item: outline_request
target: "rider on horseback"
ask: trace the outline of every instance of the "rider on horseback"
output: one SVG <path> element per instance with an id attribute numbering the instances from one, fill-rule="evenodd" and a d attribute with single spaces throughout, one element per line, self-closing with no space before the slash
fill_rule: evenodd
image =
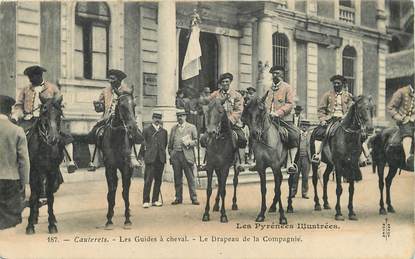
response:
<path id="1" fill-rule="evenodd" d="M 237 138 L 234 144 L 234 149 L 245 148 L 247 143 L 247 140 L 243 131 L 241 120 L 242 111 L 243 111 L 244 100 L 241 94 L 234 89 L 230 89 L 230 85 L 233 79 L 233 75 L 230 73 L 225 73 L 220 76 L 219 81 L 220 85 L 220 89 L 213 92 L 207 97 L 201 97 L 201 103 L 206 104 L 215 99 L 220 98 L 224 100 L 224 104 L 223 105 L 233 130 L 236 134 Z M 207 147 L 207 134 L 203 134 L 200 140 L 202 147 Z M 239 158 L 237 158 L 235 163 L 237 170 L 241 171 L 243 170 L 239 163 Z"/>
<path id="2" fill-rule="evenodd" d="M 323 95 L 322 99 L 318 108 L 318 115 L 320 123 L 316 128 L 313 133 L 315 141 L 315 146 L 316 154 L 313 155 L 312 162 L 318 164 L 319 164 L 321 159 L 321 152 L 324 145 L 327 139 L 327 129 L 331 127 L 335 122 L 340 121 L 347 112 L 352 103 L 352 95 L 347 91 L 343 87 L 347 80 L 341 75 L 335 75 L 330 78 L 333 86 L 333 90 L 329 90 Z"/>
<path id="3" fill-rule="evenodd" d="M 294 104 L 294 100 L 295 94 L 292 87 L 287 83 L 283 81 L 284 67 L 280 66 L 273 66 L 269 71 L 272 75 L 273 82 L 270 91 L 265 101 L 266 107 L 273 119 L 282 119 L 277 123 L 281 122 L 280 126 L 286 129 L 288 133 L 287 145 L 289 149 L 289 156 L 287 160 L 287 173 L 297 173 L 297 166 L 294 162 L 294 159 L 298 150 L 300 134 L 300 129 L 295 126 L 292 121 L 289 115 L 290 115 Z"/>
<path id="4" fill-rule="evenodd" d="M 25 131 L 26 135 L 30 135 L 31 130 L 40 115 L 40 107 L 42 103 L 41 99 L 58 98 L 61 96 L 61 92 L 57 86 L 43 79 L 43 72 L 48 71 L 44 68 L 38 65 L 27 67 L 24 71 L 24 75 L 28 76 L 29 80 L 31 84 L 23 88 L 18 96 L 17 101 L 14 107 L 12 115 L 12 119 L 18 123 Z M 66 155 L 69 161 L 67 167 L 68 173 L 71 173 L 75 171 L 77 167 L 71 157 L 73 157 L 73 146 L 72 144 L 73 140 L 72 136 L 67 133 L 65 133 L 61 126 L 60 133 L 62 141 L 65 145 Z"/>
<path id="5" fill-rule="evenodd" d="M 111 85 L 104 89 L 100 95 L 98 101 L 94 101 L 94 107 L 96 112 L 104 112 L 103 117 L 99 120 L 88 134 L 87 136 L 91 158 L 91 160 L 88 166 L 88 171 L 95 171 L 95 166 L 93 162 L 96 151 L 96 146 L 99 141 L 99 135 L 103 133 L 103 128 L 107 125 L 114 114 L 115 108 L 117 104 L 119 95 L 124 92 L 131 92 L 127 85 L 121 84 L 122 80 L 128 76 L 120 70 L 114 69 L 108 70 L 109 81 Z M 133 134 L 134 142 L 136 144 L 141 144 L 143 140 L 143 134 L 138 130 L 137 134 Z M 137 160 L 134 153 L 134 149 L 132 149 L 131 160 L 131 164 L 132 168 L 140 166 L 140 164 Z"/>
<path id="6" fill-rule="evenodd" d="M 414 162 L 413 145 L 410 144 L 413 142 L 414 131 L 415 127 L 415 104 L 414 89 L 412 85 L 408 85 L 397 90 L 393 95 L 388 105 L 387 104 L 387 109 L 393 118 L 396 122 L 402 139 L 402 143 L 405 155 L 405 162 L 406 164 L 404 170 L 414 171 Z"/>

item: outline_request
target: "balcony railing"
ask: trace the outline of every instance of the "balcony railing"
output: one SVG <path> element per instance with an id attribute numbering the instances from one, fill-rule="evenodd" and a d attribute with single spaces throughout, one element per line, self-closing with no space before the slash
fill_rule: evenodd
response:
<path id="1" fill-rule="evenodd" d="M 344 6 L 340 6 L 339 11 L 339 19 L 348 23 L 355 23 L 355 9 L 353 8 L 348 7 Z"/>
<path id="2" fill-rule="evenodd" d="M 286 9 L 287 7 L 287 0 L 272 0 L 270 1 L 274 3 L 278 6 L 276 7 L 279 8 Z"/>

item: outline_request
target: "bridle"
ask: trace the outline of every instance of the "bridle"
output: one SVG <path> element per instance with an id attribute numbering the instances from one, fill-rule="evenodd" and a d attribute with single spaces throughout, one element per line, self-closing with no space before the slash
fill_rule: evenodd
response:
<path id="1" fill-rule="evenodd" d="M 114 126 L 114 116 L 111 116 L 110 118 L 110 122 L 109 124 L 111 129 L 114 130 L 123 130 L 128 133 L 128 137 L 131 138 L 131 133 L 128 129 L 127 125 L 118 107 L 119 103 L 123 97 L 128 96 L 132 96 L 131 93 L 123 93 L 122 95 L 121 93 L 118 97 L 117 103 L 114 112 L 117 113 L 118 113 L 118 118 L 121 122 L 121 125 L 119 126 Z M 135 111 L 133 108 L 133 113 L 135 117 Z"/>
<path id="2" fill-rule="evenodd" d="M 362 100 L 363 99 L 358 99 L 353 105 L 353 110 L 354 108 L 353 115 L 353 121 L 357 123 L 356 124 L 358 127 L 359 128 L 355 130 L 350 128 L 351 127 L 346 128 L 343 124 L 340 124 L 340 127 L 346 132 L 350 134 L 361 134 L 364 138 L 367 134 L 367 131 L 365 123 L 363 123 L 363 119 L 359 116 L 359 112 L 357 110 L 357 105 L 360 100 Z"/>
<path id="3" fill-rule="evenodd" d="M 257 128 L 256 135 L 255 133 L 256 137 L 255 140 L 266 147 L 271 149 L 275 149 L 267 144 L 265 141 L 264 134 L 266 132 L 271 128 L 273 122 L 269 121 L 267 128 L 265 125 L 266 120 L 270 120 L 272 120 L 271 119 L 267 113 L 265 107 L 262 109 L 258 107 L 259 112 L 260 111 L 259 115 L 255 120 L 256 125 L 261 125 Z M 256 99 L 256 103 L 264 103 L 258 99 Z M 278 120 L 278 125 L 280 122 L 280 120 Z"/>
<path id="4" fill-rule="evenodd" d="M 43 107 L 49 103 L 50 102 L 50 106 L 52 106 L 57 109 L 59 113 L 58 118 L 59 119 L 63 117 L 64 117 L 62 110 L 62 106 L 56 102 L 50 101 L 48 101 L 47 102 L 43 104 L 39 107 L 36 109 L 41 109 L 41 113 L 36 123 L 38 124 L 38 132 L 41 139 L 45 144 L 49 146 L 53 146 L 57 144 L 50 141 L 49 138 L 50 133 L 43 122 L 45 121 L 47 122 L 49 127 L 50 127 L 50 122 L 51 121 L 46 118 L 44 118 L 47 112 L 49 112 L 48 110 L 46 111 L 42 111 Z M 59 126 L 58 124 L 58 132 L 60 131 Z"/>

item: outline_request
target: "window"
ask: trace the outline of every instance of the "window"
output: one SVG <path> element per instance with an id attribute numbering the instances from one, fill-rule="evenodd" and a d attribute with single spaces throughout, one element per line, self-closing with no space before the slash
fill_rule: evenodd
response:
<path id="1" fill-rule="evenodd" d="M 339 19 L 342 21 L 349 23 L 355 23 L 355 11 L 354 4 L 352 0 L 340 0 L 339 3 L 340 4 L 339 9 Z"/>
<path id="2" fill-rule="evenodd" d="M 356 52 L 354 48 L 349 46 L 346 46 L 343 51 L 343 59 L 342 57 L 343 63 L 342 61 L 343 76 L 346 78 L 347 82 L 348 89 L 351 94 L 354 94 L 354 88 L 356 77 L 356 56 L 357 58 Z"/>
<path id="3" fill-rule="evenodd" d="M 353 8 L 353 4 L 352 0 L 340 0 L 339 2 L 341 6 L 345 6 L 351 8 Z"/>
<path id="4" fill-rule="evenodd" d="M 273 34 L 273 66 L 277 65 L 285 67 L 285 71 L 284 80 L 289 83 L 289 76 L 288 78 L 289 72 L 288 52 L 289 44 L 288 39 L 286 35 L 282 33 L 277 32 Z"/>
<path id="5" fill-rule="evenodd" d="M 75 59 L 74 63 L 75 71 L 75 77 L 79 78 L 94 79 L 102 80 L 107 78 L 108 64 L 109 57 L 108 52 L 109 45 L 108 40 L 109 27 L 111 19 L 109 9 L 107 4 L 103 2 L 78 2 L 76 6 L 75 25 Z"/>

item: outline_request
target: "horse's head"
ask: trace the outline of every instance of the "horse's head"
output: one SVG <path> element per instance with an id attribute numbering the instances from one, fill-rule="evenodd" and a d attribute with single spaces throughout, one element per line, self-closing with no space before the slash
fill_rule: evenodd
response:
<path id="1" fill-rule="evenodd" d="M 374 132 L 373 131 L 373 113 L 374 107 L 372 99 L 370 96 L 368 97 L 361 95 L 360 96 L 354 97 L 353 98 L 354 103 L 351 108 L 351 110 L 354 114 L 354 120 L 360 128 L 368 133 Z"/>
<path id="2" fill-rule="evenodd" d="M 135 104 L 133 92 L 133 88 L 119 92 L 118 102 L 115 111 L 115 120 L 120 122 L 128 131 L 129 132 L 135 132 L 137 129 L 137 125 L 135 117 Z"/>
<path id="3" fill-rule="evenodd" d="M 40 108 L 39 126 L 40 131 L 43 135 L 44 138 L 47 143 L 53 145 L 57 143 L 59 139 L 60 135 L 59 136 L 61 118 L 63 114 L 62 109 L 62 97 L 60 94 L 59 96 L 52 98 L 45 99 L 41 98 L 42 104 Z"/>
<path id="4" fill-rule="evenodd" d="M 227 116 L 224 108 L 223 105 L 225 101 L 224 99 L 216 98 L 209 102 L 208 107 L 207 105 L 208 108 L 205 115 L 206 119 L 206 128 L 208 134 L 211 135 L 218 135 L 221 131 L 224 125 L 223 120 L 228 117 Z"/>
<path id="5" fill-rule="evenodd" d="M 265 101 L 267 97 L 268 93 L 268 90 L 265 95 L 261 98 L 259 97 L 247 98 L 245 101 L 245 106 L 242 114 L 242 118 L 241 118 L 243 123 L 247 124 L 253 137 L 257 137 L 258 133 L 262 130 L 262 122 L 266 114 L 266 108 Z"/>

